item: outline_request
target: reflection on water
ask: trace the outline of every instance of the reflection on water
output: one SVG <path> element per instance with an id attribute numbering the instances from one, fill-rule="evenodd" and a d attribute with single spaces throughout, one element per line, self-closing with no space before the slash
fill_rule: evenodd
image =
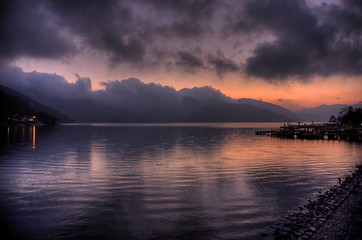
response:
<path id="1" fill-rule="evenodd" d="M 21 143 L 26 144 L 31 144 L 32 148 L 35 149 L 36 147 L 36 136 L 37 126 L 0 126 L 0 149 L 8 147 L 10 143 L 11 144 L 17 143 L 17 144 Z"/>
<path id="2" fill-rule="evenodd" d="M 32 126 L 31 128 L 32 136 L 32 148 L 35 149 L 36 145 L 36 126 Z"/>
<path id="3" fill-rule="evenodd" d="M 360 144 L 334 141 L 315 141 L 285 140 L 256 136 L 251 125 L 234 124 L 112 125 L 67 125 L 48 130 L 42 128 L 18 129 L 2 141 L 0 168 L 1 216 L 5 216 L 4 223 L 15 236 L 37 239 L 242 239 L 256 239 L 269 226 L 282 217 L 289 210 L 298 206 L 308 197 L 337 183 L 337 178 L 351 171 L 360 158 L 362 152 Z"/>

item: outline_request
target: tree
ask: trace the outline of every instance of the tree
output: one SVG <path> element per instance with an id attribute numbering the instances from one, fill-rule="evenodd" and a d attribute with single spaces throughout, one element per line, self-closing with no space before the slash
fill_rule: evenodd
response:
<path id="1" fill-rule="evenodd" d="M 336 115 L 332 115 L 329 120 L 329 122 L 334 123 L 335 123 L 339 120 L 334 116 Z"/>
<path id="2" fill-rule="evenodd" d="M 354 108 L 350 106 L 350 107 L 343 108 L 340 112 L 338 117 L 338 121 L 343 124 L 349 124 L 355 126 L 361 126 L 362 122 L 362 109 L 360 108 Z"/>

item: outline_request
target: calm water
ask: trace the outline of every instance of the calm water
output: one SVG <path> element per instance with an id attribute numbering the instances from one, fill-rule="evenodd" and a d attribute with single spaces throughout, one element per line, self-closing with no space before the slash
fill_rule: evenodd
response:
<path id="1" fill-rule="evenodd" d="M 338 141 L 319 141 L 285 140 L 254 135 L 255 128 L 279 126 L 274 124 L 147 124 L 140 125 L 104 124 L 86 125 L 65 125 L 50 129 L 38 127 L 2 129 L 0 151 L 0 191 L 2 232 L 12 233 L 14 237 L 28 239 L 259 239 L 261 234 L 289 211 L 295 209 L 319 191 L 324 191 L 338 182 L 337 178 L 354 170 L 354 166 L 361 161 L 362 151 L 361 144 Z"/>

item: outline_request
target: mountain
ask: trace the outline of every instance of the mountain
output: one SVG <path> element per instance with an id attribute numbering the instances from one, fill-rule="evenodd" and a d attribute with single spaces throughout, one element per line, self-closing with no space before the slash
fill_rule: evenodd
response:
<path id="1" fill-rule="evenodd" d="M 323 105 L 310 109 L 305 109 L 295 112 L 274 104 L 257 100 L 244 98 L 237 100 L 227 96 L 220 91 L 210 86 L 187 88 L 177 90 L 172 87 L 151 82 L 147 83 L 135 78 L 102 82 L 103 89 L 92 90 L 91 79 L 78 77 L 75 82 L 68 82 L 64 77 L 52 74 L 40 74 L 32 72 L 16 80 L 0 77 L 0 84 L 15 90 L 27 97 L 33 107 L 55 113 L 55 109 L 69 116 L 78 122 L 174 122 L 197 121 L 284 121 L 327 121 L 331 115 L 337 115 L 341 108 L 347 105 Z M 49 107 L 45 109 L 42 104 Z"/>
<path id="2" fill-rule="evenodd" d="M 205 106 L 197 110 L 190 114 L 187 118 L 188 121 L 197 122 L 279 122 L 290 121 L 290 119 L 284 115 L 280 115 L 271 111 L 255 107 L 248 105 L 236 103 L 218 103 L 206 106 Z"/>
<path id="3" fill-rule="evenodd" d="M 343 104 L 327 105 L 324 104 L 313 108 L 304 109 L 296 111 L 294 113 L 300 120 L 301 121 L 310 121 L 323 122 L 327 122 L 330 118 L 332 115 L 337 116 L 341 110 L 342 109 L 350 106 L 352 105 Z M 361 108 L 362 107 L 362 103 L 358 104 L 355 104 L 351 107 L 357 108 L 357 107 Z"/>
<path id="4" fill-rule="evenodd" d="M 75 119 L 76 122 L 90 122 L 94 123 L 107 122 L 131 122 L 138 121 L 140 117 L 135 113 L 126 109 L 114 107 L 96 100 L 88 98 L 76 98 L 72 99 L 57 99 L 56 101 L 52 101 L 52 107 L 53 107 L 61 111 Z"/>
<path id="5" fill-rule="evenodd" d="M 28 98 L 26 101 L 30 102 L 34 107 L 46 109 L 37 102 L 45 103 L 53 109 L 47 109 L 47 111 L 55 114 L 55 109 L 69 116 L 78 122 L 255 122 L 287 122 L 292 121 L 296 118 L 291 112 L 284 108 L 273 104 L 251 99 L 242 99 L 236 100 L 226 96 L 218 90 L 208 87 L 199 87 L 177 91 L 171 88 L 153 84 L 149 85 L 143 83 L 138 80 L 131 79 L 124 82 L 115 83 L 113 87 L 118 87 L 95 91 L 90 91 L 85 94 L 72 95 L 70 94 L 57 94 L 57 92 L 43 91 L 30 91 L 30 89 L 20 89 L 19 91 L 29 93 L 32 99 Z"/>
<path id="6" fill-rule="evenodd" d="M 54 116 L 61 122 L 73 122 L 73 120 L 67 116 L 54 109 L 50 107 L 40 103 L 18 92 L 6 87 L 0 85 L 0 101 L 2 106 L 0 116 L 0 121 L 3 122 L 7 121 L 7 118 L 12 116 L 16 114 L 23 116 L 27 116 L 35 114 L 37 112 L 42 112 L 47 113 Z"/>
<path id="7" fill-rule="evenodd" d="M 283 115 L 290 119 L 288 120 L 290 121 L 297 121 L 297 116 L 292 112 L 286 108 L 282 107 L 278 105 L 266 102 L 248 98 L 237 99 L 237 103 L 243 104 L 255 107 L 262 109 L 267 110 L 274 113 L 279 115 Z"/>

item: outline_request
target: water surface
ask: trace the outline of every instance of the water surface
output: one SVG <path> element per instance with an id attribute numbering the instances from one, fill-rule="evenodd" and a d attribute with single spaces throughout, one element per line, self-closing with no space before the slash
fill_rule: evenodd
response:
<path id="1" fill-rule="evenodd" d="M 338 182 L 337 178 L 349 173 L 361 159 L 362 153 L 361 144 L 340 141 L 306 140 L 285 140 L 254 135 L 254 129 L 276 127 L 280 124 L 247 124 L 243 123 L 215 124 L 84 124 L 62 125 L 52 129 L 37 127 L 3 129 L 0 153 L 0 185 L 2 226 L 16 237 L 32 239 L 259 239 L 261 234 L 289 211 L 296 208 L 319 191 L 324 191 Z"/>

